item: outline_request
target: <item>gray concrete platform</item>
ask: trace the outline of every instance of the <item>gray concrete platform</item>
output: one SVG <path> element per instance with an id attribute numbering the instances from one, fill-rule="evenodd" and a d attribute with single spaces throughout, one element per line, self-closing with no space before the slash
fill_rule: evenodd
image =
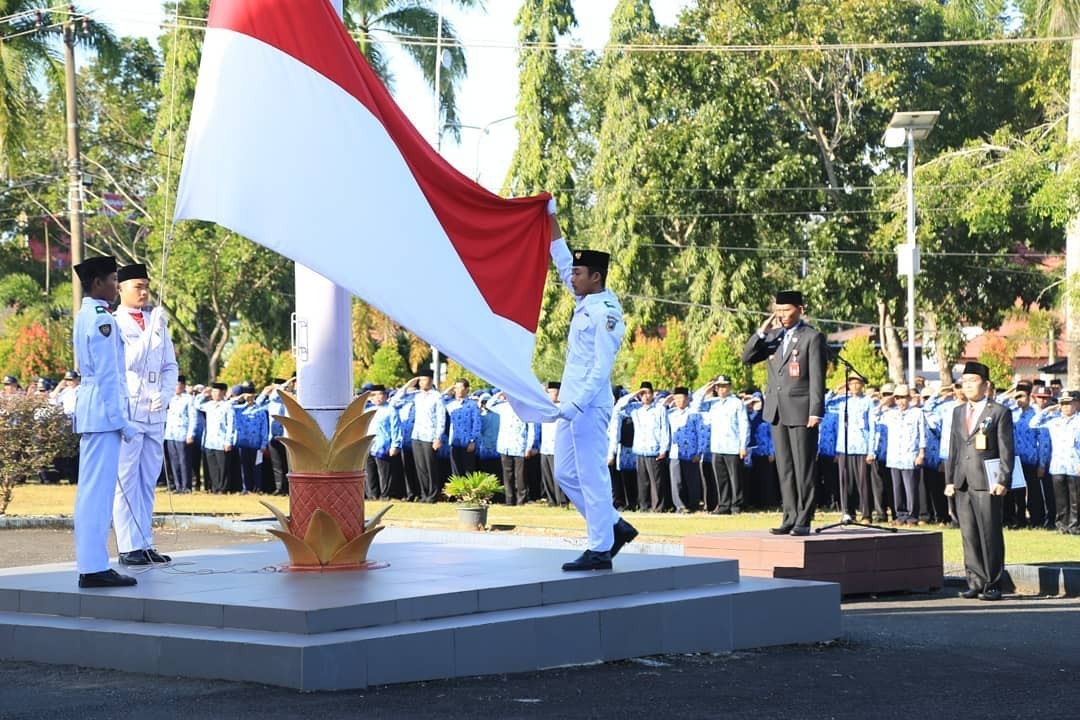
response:
<path id="1" fill-rule="evenodd" d="M 260 544 L 175 554 L 173 564 L 139 573 L 135 588 L 79 590 L 72 563 L 0 570 L 0 659 L 69 664 L 168 675 L 255 681 L 304 690 L 362 688 L 371 685 L 531 670 L 673 652 L 721 652 L 753 647 L 830 640 L 840 635 L 840 591 L 834 583 L 739 577 L 736 561 L 653 555 L 619 555 L 615 570 L 581 574 L 562 573 L 560 565 L 575 553 L 538 548 L 494 548 L 448 544 L 399 542 L 374 545 L 370 558 L 390 566 L 360 572 L 280 573 L 287 560 L 283 546 Z"/>

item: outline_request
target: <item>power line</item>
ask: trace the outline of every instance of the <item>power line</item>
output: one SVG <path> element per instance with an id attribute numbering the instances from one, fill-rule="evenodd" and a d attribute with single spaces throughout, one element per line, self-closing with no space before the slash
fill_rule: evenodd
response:
<path id="1" fill-rule="evenodd" d="M 695 245 L 678 246 L 667 243 L 638 243 L 636 247 L 642 247 L 679 250 L 703 250 L 728 252 L 773 253 L 800 255 L 808 253 L 895 256 L 896 250 L 877 250 L 794 248 L 772 246 L 752 247 Z M 969 252 L 941 252 L 921 251 L 921 257 L 979 257 L 1002 258 L 1014 257 L 1019 258 L 1065 258 L 1064 253 L 1019 252 L 1013 253 Z"/>

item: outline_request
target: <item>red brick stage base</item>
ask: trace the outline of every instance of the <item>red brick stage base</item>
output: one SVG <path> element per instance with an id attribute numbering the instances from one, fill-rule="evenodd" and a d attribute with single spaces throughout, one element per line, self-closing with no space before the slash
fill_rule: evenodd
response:
<path id="1" fill-rule="evenodd" d="M 765 531 L 748 531 L 687 536 L 684 540 L 685 556 L 737 559 L 740 575 L 750 576 L 839 582 L 843 595 L 913 590 L 939 589 L 943 583 L 942 537 L 939 532 L 900 531 L 893 533 L 846 526 L 804 536 L 774 536 Z"/>

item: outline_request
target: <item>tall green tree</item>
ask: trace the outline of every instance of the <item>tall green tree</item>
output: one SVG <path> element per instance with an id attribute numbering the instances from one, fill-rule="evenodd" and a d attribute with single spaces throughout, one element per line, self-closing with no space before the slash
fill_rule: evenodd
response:
<path id="1" fill-rule="evenodd" d="M 380 36 L 389 35 L 428 39 L 440 37 L 438 9 L 432 7 L 440 0 L 344 0 L 344 18 L 347 26 L 357 37 L 359 46 L 372 68 L 388 87 L 392 88 L 394 76 L 385 47 L 379 43 Z M 454 25 L 443 16 L 441 27 L 442 44 L 426 42 L 405 44 L 400 47 L 413 61 L 433 93 L 438 92 L 441 120 L 440 127 L 448 131 L 456 139 L 461 139 L 456 100 L 458 87 L 469 71 L 464 48 L 460 45 Z M 451 4 L 464 9 L 483 9 L 482 0 L 450 0 Z M 437 63 L 442 65 L 439 75 L 439 89 L 435 88 Z M 437 50 L 441 50 L 442 57 L 437 57 Z"/>

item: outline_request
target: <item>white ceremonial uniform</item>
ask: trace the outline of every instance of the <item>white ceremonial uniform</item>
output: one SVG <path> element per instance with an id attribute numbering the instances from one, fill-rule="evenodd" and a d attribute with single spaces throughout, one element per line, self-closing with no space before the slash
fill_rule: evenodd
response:
<path id="1" fill-rule="evenodd" d="M 107 541 L 111 517 L 110 511 L 117 483 L 119 450 L 123 434 L 133 434 L 127 419 L 127 390 L 124 382 L 123 351 L 116 323 L 104 302 L 86 297 L 76 317 L 73 332 L 74 354 L 82 379 L 76 402 L 73 426 L 74 432 L 81 434 L 79 476 L 74 513 L 77 570 L 81 575 L 100 572 L 109 569 Z"/>
<path id="2" fill-rule="evenodd" d="M 614 407 L 610 379 L 615 358 L 625 332 L 621 306 L 615 294 L 609 288 L 597 293 L 576 297 L 576 305 L 570 327 L 566 360 L 560 393 L 560 408 L 571 406 L 580 412 L 571 421 L 561 417 L 556 424 L 554 475 L 559 485 L 586 521 L 588 548 L 598 553 L 610 550 L 614 541 L 613 527 L 620 518 L 612 503 L 611 481 L 607 463 L 608 440 L 606 431 Z M 551 254 L 560 277 L 571 291 L 572 257 L 566 242 L 561 239 L 551 242 Z"/>
<path id="3" fill-rule="evenodd" d="M 134 436 L 121 442 L 119 458 L 119 479 L 114 498 L 113 519 L 118 551 L 124 553 L 153 547 L 151 529 L 155 488 L 163 466 L 164 436 L 168 399 L 161 391 L 173 393 L 177 382 L 178 370 L 173 344 L 169 336 L 163 309 L 157 308 L 150 312 L 137 311 L 121 306 L 115 314 L 123 345 L 126 374 L 128 420 L 136 429 Z M 140 327 L 131 312 L 140 312 L 146 330 Z"/>

